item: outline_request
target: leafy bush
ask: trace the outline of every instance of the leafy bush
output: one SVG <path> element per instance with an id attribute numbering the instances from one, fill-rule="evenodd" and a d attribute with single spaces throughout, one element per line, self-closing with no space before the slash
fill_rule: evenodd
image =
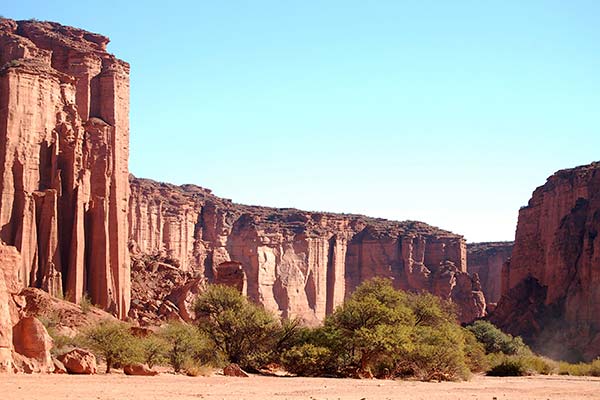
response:
<path id="1" fill-rule="evenodd" d="M 415 323 L 415 318 L 408 306 L 408 298 L 406 294 L 393 288 L 390 281 L 385 279 L 373 279 L 360 285 L 348 300 L 339 307 L 335 311 L 325 322 L 325 326 L 322 332 L 329 348 L 338 355 L 337 372 L 343 375 L 348 375 L 350 371 L 356 371 L 360 374 L 370 375 L 375 365 L 381 363 L 383 359 L 400 353 L 410 341 L 410 332 Z"/>
<path id="2" fill-rule="evenodd" d="M 544 375 L 548 375 L 556 373 L 558 369 L 558 366 L 556 362 L 547 358 L 535 355 L 530 355 L 526 356 L 522 356 L 524 362 L 528 369 L 533 372 L 539 374 Z"/>
<path id="3" fill-rule="evenodd" d="M 347 301 L 339 307 L 326 320 L 323 327 L 314 330 L 305 336 L 305 345 L 293 347 L 282 359 L 285 367 L 300 375 L 374 376 L 389 378 L 396 376 L 412 376 L 425 380 L 451 380 L 467 378 L 469 374 L 465 333 L 458 323 L 451 306 L 431 294 L 409 294 L 394 289 L 389 280 L 377 278 L 361 284 Z M 481 347 L 472 343 L 469 351 L 483 357 Z"/>
<path id="4" fill-rule="evenodd" d="M 52 355 L 57 356 L 69 351 L 76 347 L 80 346 L 81 338 L 77 337 L 72 337 L 62 334 L 57 330 L 56 326 L 47 326 L 47 331 L 53 340 L 53 346 L 51 350 Z"/>
<path id="5" fill-rule="evenodd" d="M 192 362 L 199 364 L 207 364 L 215 361 L 216 357 L 214 351 L 214 347 L 208 342 L 207 338 L 198 331 L 194 326 L 183 323 L 171 323 L 162 329 L 159 333 L 159 337 L 166 343 L 163 355 L 175 372 L 181 372 L 184 367 Z M 151 347 L 162 347 L 157 342 Z"/>
<path id="6" fill-rule="evenodd" d="M 558 368 L 558 372 L 560 375 L 583 376 L 600 376 L 600 358 L 599 358 L 589 363 L 579 363 L 575 364 L 564 362 L 559 362 Z"/>
<path id="7" fill-rule="evenodd" d="M 503 353 L 508 355 L 525 354 L 530 354 L 531 352 L 520 337 L 514 337 L 503 332 L 491 323 L 487 321 L 477 321 L 466 328 L 473 333 L 479 342 L 483 344 L 487 354 L 496 353 Z"/>
<path id="8" fill-rule="evenodd" d="M 103 358 L 107 363 L 106 373 L 110 373 L 111 368 L 121 365 L 141 361 L 139 348 L 140 343 L 139 339 L 131 335 L 127 325 L 119 322 L 102 322 L 99 325 L 89 328 L 83 332 L 81 342 L 95 353 L 97 357 Z"/>
<path id="9" fill-rule="evenodd" d="M 169 350 L 169 343 L 163 337 L 153 334 L 141 339 L 141 349 L 143 362 L 147 364 L 150 369 L 155 365 L 161 365 L 168 361 L 167 358 L 167 354 Z"/>
<path id="10" fill-rule="evenodd" d="M 250 302 L 234 288 L 222 285 L 211 285 L 198 297 L 195 308 L 199 330 L 213 341 L 215 347 L 222 353 L 229 362 L 237 363 L 244 369 L 255 370 L 267 362 L 271 356 L 277 341 L 281 326 L 272 314 L 266 311 L 261 307 Z"/>
<path id="11" fill-rule="evenodd" d="M 549 375 L 554 373 L 559 370 L 557 363 L 546 358 L 531 354 L 525 355 L 507 355 L 500 353 L 495 353 L 488 356 L 491 367 L 486 374 L 493 376 L 519 376 L 535 374 Z"/>
<path id="12" fill-rule="evenodd" d="M 471 372 L 481 372 L 486 371 L 489 367 L 489 363 L 485 353 L 485 349 L 482 343 L 478 341 L 472 332 L 466 329 L 462 330 L 464 336 L 465 344 L 464 352 L 465 352 L 466 359 L 465 361 L 467 366 Z"/>
<path id="13" fill-rule="evenodd" d="M 325 347 L 316 346 L 310 343 L 306 343 L 299 346 L 295 346 L 283 353 L 281 359 L 282 364 L 287 371 L 302 376 L 320 376 L 327 375 L 331 369 L 332 355 L 331 350 Z"/>
<path id="14" fill-rule="evenodd" d="M 464 336 L 459 324 L 444 323 L 439 325 L 429 326 L 417 326 L 413 331 L 413 346 L 404 354 L 402 359 L 399 363 L 403 371 L 410 371 L 413 376 L 425 381 L 436 380 L 451 380 L 466 379 L 471 375 L 466 362 Z"/>
<path id="15" fill-rule="evenodd" d="M 504 357 L 500 362 L 492 366 L 487 373 L 488 376 L 523 376 L 531 374 L 524 361 L 522 357 Z"/>

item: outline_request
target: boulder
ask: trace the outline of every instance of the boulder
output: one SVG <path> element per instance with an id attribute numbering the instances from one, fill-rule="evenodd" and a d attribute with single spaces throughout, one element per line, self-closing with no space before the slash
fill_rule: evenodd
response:
<path id="1" fill-rule="evenodd" d="M 63 363 L 68 373 L 73 374 L 97 374 L 97 368 L 96 357 L 89 351 L 82 349 L 76 348 L 58 357 L 58 360 Z"/>
<path id="2" fill-rule="evenodd" d="M 238 364 L 232 363 L 227 366 L 223 369 L 223 373 L 225 376 L 242 377 L 250 377 L 247 373 L 242 370 Z"/>
<path id="3" fill-rule="evenodd" d="M 137 363 L 132 364 L 124 365 L 123 370 L 125 375 L 129 375 L 150 376 L 154 376 L 158 374 L 158 372 L 149 368 L 145 364 Z"/>
<path id="4" fill-rule="evenodd" d="M 63 363 L 56 358 L 52 356 L 52 360 L 54 365 L 54 373 L 57 374 L 67 374 L 68 372 L 66 369 L 66 368 Z"/>
<path id="5" fill-rule="evenodd" d="M 53 346 L 53 341 L 47 332 L 43 324 L 36 317 L 23 317 L 13 328 L 13 343 L 15 351 L 20 354 L 35 361 L 37 368 L 40 372 L 52 372 L 54 369 L 54 364 L 51 357 L 50 351 Z"/>
<path id="6" fill-rule="evenodd" d="M 38 363 L 35 359 L 29 358 L 19 353 L 12 351 L 12 372 L 17 373 L 22 373 L 29 374 L 42 372 Z"/>

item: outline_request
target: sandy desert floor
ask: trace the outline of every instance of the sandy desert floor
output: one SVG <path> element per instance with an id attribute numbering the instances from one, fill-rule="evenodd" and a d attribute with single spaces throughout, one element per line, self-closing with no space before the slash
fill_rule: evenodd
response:
<path id="1" fill-rule="evenodd" d="M 600 378 L 583 378 L 556 376 L 541 376 L 517 378 L 496 378 L 476 376 L 470 382 L 450 383 L 430 383 L 406 381 L 395 381 L 251 376 L 250 378 L 234 378 L 221 376 L 203 377 L 190 377 L 168 374 L 164 374 L 154 377 L 131 377 L 120 374 L 91 376 L 45 375 L 10 375 L 0 376 L 0 399 L 35 399 L 40 400 L 53 399 L 130 399 L 141 400 L 162 399 L 306 399 L 310 400 L 333 399 L 373 400 L 378 399 L 422 399 L 426 400 L 449 399 L 487 399 L 491 400 L 528 399 L 600 399 Z"/>

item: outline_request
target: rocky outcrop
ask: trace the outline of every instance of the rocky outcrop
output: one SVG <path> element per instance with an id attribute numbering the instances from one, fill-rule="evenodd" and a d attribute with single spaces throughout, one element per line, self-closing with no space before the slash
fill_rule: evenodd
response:
<path id="1" fill-rule="evenodd" d="M 583 359 L 590 360 L 600 355 L 600 271 L 600 162 L 589 165 L 560 171 L 551 176 L 544 185 L 536 189 L 528 205 L 520 210 L 515 242 L 510 262 L 506 263 L 502 273 L 502 297 L 491 319 L 495 323 L 513 334 L 522 335 L 539 351 L 552 356 L 574 360 Z"/>
<path id="2" fill-rule="evenodd" d="M 64 295 L 77 303 L 87 291 L 94 304 L 99 304 L 122 318 L 126 316 L 129 308 L 129 255 L 127 245 L 129 65 L 106 52 L 107 37 L 49 22 L 0 20 L 0 239 L 19 250 L 21 260 L 16 272 L 18 284 L 22 287 L 31 286 L 41 288 L 55 295 Z"/>
<path id="3" fill-rule="evenodd" d="M 502 269 L 504 264 L 510 257 L 512 252 L 513 242 L 484 242 L 480 243 L 467 243 L 467 264 L 469 273 L 478 275 L 485 298 L 488 304 L 498 302 L 501 296 L 501 285 Z"/>
<path id="4" fill-rule="evenodd" d="M 357 215 L 337 214 L 239 205 L 213 195 L 209 190 L 191 185 L 178 186 L 132 177 L 129 207 L 129 235 L 132 254 L 152 254 L 172 259 L 179 269 L 212 282 L 226 283 L 237 287 L 255 301 L 285 317 L 300 317 L 310 323 L 317 323 L 330 313 L 363 281 L 378 276 L 391 278 L 397 288 L 416 291 L 425 290 L 457 302 L 464 322 L 485 315 L 485 301 L 477 280 L 466 273 L 466 244 L 461 236 L 414 221 L 396 222 Z"/>
<path id="5" fill-rule="evenodd" d="M 151 256 L 145 255 L 132 255 L 132 301 L 129 316 L 144 326 L 156 326 L 161 325 L 163 321 L 168 320 L 191 321 L 195 315 L 193 310 L 195 298 L 205 288 L 205 279 L 196 276 L 190 271 L 184 271 L 174 266 L 178 261 L 158 255 Z"/>

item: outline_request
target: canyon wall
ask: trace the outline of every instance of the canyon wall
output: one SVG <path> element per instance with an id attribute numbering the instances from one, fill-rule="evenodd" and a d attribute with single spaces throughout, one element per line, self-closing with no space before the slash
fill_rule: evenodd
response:
<path id="1" fill-rule="evenodd" d="M 511 333 L 521 335 L 539 351 L 552 356 L 576 360 L 583 359 L 590 360 L 600 355 L 600 235 L 600 162 L 589 165 L 560 171 L 551 176 L 544 185 L 536 189 L 528 205 L 520 210 L 515 242 L 511 259 L 502 271 L 502 297 L 491 320 Z"/>
<path id="2" fill-rule="evenodd" d="M 130 264 L 127 243 L 129 95 L 129 65 L 106 52 L 107 37 L 48 22 L 0 20 L 0 241 L 16 248 L 20 254 L 20 264 L 15 272 L 19 287 L 32 286 L 42 288 L 54 295 L 64 295 L 77 303 L 86 292 L 93 302 L 122 317 L 127 316 L 130 300 Z"/>
<path id="3" fill-rule="evenodd" d="M 502 286 L 501 281 L 503 264 L 507 262 L 511 255 L 513 246 L 513 242 L 484 242 L 480 243 L 467 243 L 467 258 L 468 272 L 471 274 L 477 274 L 479 278 L 488 306 L 492 303 L 497 303 L 501 296 L 501 290 Z"/>
<path id="4" fill-rule="evenodd" d="M 212 282 L 223 276 L 243 271 L 244 278 L 234 278 L 249 297 L 285 317 L 300 317 L 310 323 L 317 323 L 330 313 L 363 281 L 376 276 L 392 278 L 395 287 L 407 290 L 425 290 L 458 303 L 461 321 L 470 321 L 485 314 L 485 301 L 478 282 L 466 273 L 467 254 L 463 237 L 417 222 L 396 222 L 355 215 L 324 213 L 239 205 L 211 194 L 210 190 L 191 185 L 178 186 L 132 177 L 129 207 L 129 243 L 132 254 L 159 254 L 172 260 L 181 270 L 190 271 Z"/>

